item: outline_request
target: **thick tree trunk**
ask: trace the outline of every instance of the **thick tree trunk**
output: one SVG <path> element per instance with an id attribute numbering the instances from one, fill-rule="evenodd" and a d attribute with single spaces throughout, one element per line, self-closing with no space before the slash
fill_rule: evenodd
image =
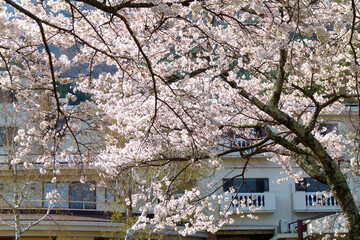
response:
<path id="1" fill-rule="evenodd" d="M 346 178 L 342 172 L 337 162 L 333 159 L 331 157 L 317 139 L 311 135 L 306 136 L 308 146 L 312 149 L 316 156 L 318 161 L 321 166 L 326 178 L 328 184 L 330 188 L 341 208 L 349 224 L 348 229 L 349 227 L 350 238 L 354 240 L 360 240 L 360 218 L 359 211 L 350 189 Z"/>
<path id="2" fill-rule="evenodd" d="M 313 160 L 315 164 L 320 166 L 322 171 L 325 175 L 326 181 L 339 204 L 349 224 L 349 228 L 350 238 L 353 240 L 360 240 L 360 215 L 351 191 L 348 185 L 347 181 L 338 164 L 329 154 L 321 143 L 317 140 L 313 134 L 291 117 L 277 108 L 277 106 L 264 104 L 255 98 L 250 98 L 248 93 L 243 91 L 241 94 L 250 100 L 260 109 L 294 132 L 302 144 L 310 149 L 314 156 Z"/>
<path id="3" fill-rule="evenodd" d="M 275 86 L 274 92 L 269 104 L 266 104 L 237 85 L 236 81 L 228 81 L 229 86 L 238 90 L 238 94 L 248 100 L 261 111 L 269 115 L 275 121 L 291 130 L 296 136 L 296 142 L 289 141 L 288 139 L 282 138 L 283 142 L 282 143 L 276 139 L 272 139 L 290 151 L 298 151 L 299 142 L 300 143 L 312 152 L 309 154 L 303 151 L 298 153 L 300 154 L 311 155 L 312 159 L 309 164 L 316 166 L 313 170 L 323 176 L 338 202 L 349 224 L 348 226 L 351 239 L 354 240 L 360 240 L 360 216 L 354 199 L 345 177 L 338 164 L 329 154 L 324 147 L 315 137 L 311 132 L 313 128 L 308 128 L 300 123 L 288 114 L 279 109 L 278 105 L 285 76 L 285 73 L 281 72 L 283 67 L 286 62 L 286 52 L 284 49 L 280 49 L 279 74 Z"/>
<path id="4" fill-rule="evenodd" d="M 355 222 L 352 223 L 354 224 L 350 224 L 350 228 L 349 232 L 350 236 L 350 239 L 355 240 L 360 240 L 360 219 L 359 219 Z"/>
<path id="5" fill-rule="evenodd" d="M 348 229 L 349 227 L 350 238 L 353 240 L 360 240 L 360 218 L 359 211 L 356 204 L 346 178 L 337 162 L 331 157 L 321 143 L 310 133 L 303 129 L 299 128 L 298 129 L 299 125 L 292 126 L 291 124 L 286 124 L 291 127 L 300 139 L 303 144 L 311 149 L 315 155 L 314 164 L 318 164 L 321 166 L 322 170 L 325 175 L 326 181 L 340 206 L 349 224 Z"/>
<path id="6" fill-rule="evenodd" d="M 360 240 L 360 216 L 355 202 L 350 189 L 349 188 L 345 176 L 341 172 L 339 167 L 334 175 L 326 174 L 328 179 L 328 183 L 344 214 L 344 215 L 348 222 L 348 226 L 350 237 L 350 239 L 355 240 Z"/>

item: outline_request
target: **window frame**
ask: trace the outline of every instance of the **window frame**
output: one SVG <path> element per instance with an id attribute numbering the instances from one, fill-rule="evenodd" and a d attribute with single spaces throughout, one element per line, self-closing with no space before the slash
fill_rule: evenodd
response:
<path id="1" fill-rule="evenodd" d="M 69 196 L 69 183 L 71 182 L 64 182 L 58 183 L 44 182 L 42 187 L 42 191 L 43 197 L 42 195 L 43 202 L 42 206 L 45 208 L 48 208 L 49 206 L 49 201 L 51 200 L 46 199 L 46 196 L 47 192 L 45 192 L 45 185 L 47 184 L 56 186 L 59 185 L 65 185 L 66 190 L 65 190 L 67 194 L 67 199 L 61 199 L 60 197 L 60 201 L 66 201 L 62 203 L 59 204 L 63 204 L 68 205 L 64 207 L 57 205 L 60 203 L 55 204 L 52 208 L 64 208 L 69 209 L 69 203 L 70 205 Z M 59 188 L 55 188 L 58 190 L 59 190 Z M 56 189 L 51 189 L 54 190 Z"/>
<path id="2" fill-rule="evenodd" d="M 322 191 L 330 192 L 330 187 L 326 184 L 321 183 L 314 179 L 310 177 L 305 177 L 301 182 L 295 183 L 295 191 L 300 192 L 324 192 Z M 309 186 L 306 185 L 312 183 L 308 183 L 309 179 L 310 180 L 316 183 L 316 187 L 317 191 L 309 191 Z M 326 185 L 328 189 L 324 191 L 322 187 L 326 187 L 321 185 Z M 312 187 L 314 187 L 313 185 Z"/>
<path id="3" fill-rule="evenodd" d="M 247 131 L 249 132 L 246 132 L 246 128 L 241 128 L 233 129 L 233 128 L 228 130 L 223 133 L 223 136 L 230 139 L 235 140 L 239 138 L 248 141 L 250 141 L 254 139 L 261 139 L 266 137 L 266 132 L 263 128 L 259 127 L 256 127 L 252 128 L 247 128 L 248 129 Z M 235 132 L 238 130 L 244 130 L 239 133 Z"/>
<path id="4" fill-rule="evenodd" d="M 321 136 L 324 136 L 328 134 L 328 133 L 335 132 L 337 135 L 338 133 L 338 124 L 336 123 L 321 123 L 318 128 L 318 130 Z M 321 131 L 323 127 L 327 129 L 325 131 Z"/>
<path id="5" fill-rule="evenodd" d="M 225 192 L 230 190 L 230 187 L 233 187 L 234 187 L 235 191 L 235 193 L 261 193 L 268 192 L 270 191 L 269 178 L 223 178 L 223 191 Z M 249 181 L 247 180 L 263 180 L 264 191 L 254 190 L 256 191 L 248 191 L 246 188 L 251 188 L 250 186 L 246 184 L 246 181 Z M 236 180 L 240 181 L 244 180 L 244 183 L 240 189 L 236 189 L 236 185 L 235 182 Z M 226 185 L 231 181 L 233 181 L 233 182 L 232 186 L 231 186 L 227 189 Z M 245 187 L 245 191 L 240 190 L 243 188 Z M 257 189 L 257 182 L 255 181 L 256 187 Z M 241 186 L 242 182 L 238 185 Z"/>
<path id="6" fill-rule="evenodd" d="M 69 186 L 69 190 L 68 194 L 69 198 L 69 209 L 96 209 L 96 191 L 94 191 L 90 190 L 90 185 L 94 183 L 88 182 L 84 184 L 83 184 L 79 182 L 70 182 L 68 186 Z M 79 190 L 83 191 L 81 196 L 81 200 L 72 200 L 71 197 L 71 185 L 73 185 L 75 184 L 78 186 L 84 186 Z M 85 191 L 83 190 L 86 190 L 86 193 L 93 193 L 94 202 L 88 201 L 86 201 L 84 194 Z M 73 201 L 73 204 L 81 204 L 84 206 L 81 208 L 72 207 L 71 204 Z M 88 207 L 88 208 L 85 206 L 92 206 L 93 204 L 93 207 Z M 84 202 L 82 203 L 75 203 L 77 202 Z M 88 189 L 86 187 L 87 185 Z M 87 203 L 84 203 L 85 202 Z"/>
<path id="7" fill-rule="evenodd" d="M 96 190 L 92 191 L 91 189 L 90 191 L 90 185 L 95 183 L 93 182 L 88 182 L 84 184 L 81 183 L 76 181 L 70 181 L 68 182 L 54 183 L 48 182 L 44 182 L 42 188 L 42 195 L 43 203 L 42 205 L 45 209 L 49 206 L 45 206 L 48 201 L 50 201 L 46 199 L 45 185 L 48 184 L 54 184 L 54 186 L 58 185 L 66 185 L 66 193 L 67 199 L 63 199 L 59 201 L 65 201 L 65 203 L 59 203 L 62 204 L 67 204 L 67 206 L 65 207 L 57 207 L 57 203 L 53 208 L 65 209 L 82 210 L 96 210 L 97 208 L 97 204 L 96 200 L 97 200 Z M 82 197 L 82 200 L 71 199 L 70 189 L 71 185 L 72 184 L 77 184 L 82 185 L 85 187 L 83 189 L 87 188 L 85 186 L 89 187 L 88 192 L 93 192 L 94 200 L 93 202 L 89 201 L 85 201 Z M 76 204 L 82 204 L 82 208 L 71 207 L 71 203 Z M 91 206 L 93 205 L 93 207 L 89 207 L 87 209 L 86 205 L 90 205 Z M 77 202 L 83 202 L 81 203 L 75 203 Z"/>
<path id="8" fill-rule="evenodd" d="M 261 139 L 266 137 L 266 132 L 263 128 L 259 127 L 254 127 L 256 128 L 251 128 L 250 133 L 251 137 L 254 137 L 256 139 Z"/>
<path id="9" fill-rule="evenodd" d="M 109 186 L 105 186 L 105 196 L 104 198 L 106 203 L 112 203 L 117 202 L 117 197 L 115 193 L 114 195 L 114 191 L 111 190 L 111 188 L 113 189 L 117 189 L 118 183 L 118 181 L 116 180 L 112 181 L 110 181 L 108 185 Z M 113 199 L 109 199 L 110 196 Z"/>
<path id="10" fill-rule="evenodd" d="M 16 102 L 16 98 L 15 94 L 12 90 L 0 89 L 0 103 L 4 103 L 7 104 L 11 103 Z"/>
<path id="11" fill-rule="evenodd" d="M 15 126 L 0 126 L 0 147 L 7 147 L 14 143 L 14 137 L 16 136 L 18 128 Z M 4 133 L 3 131 L 4 129 Z"/>

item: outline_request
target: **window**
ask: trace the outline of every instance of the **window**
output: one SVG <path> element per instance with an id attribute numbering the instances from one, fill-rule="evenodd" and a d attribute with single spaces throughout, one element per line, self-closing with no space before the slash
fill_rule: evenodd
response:
<path id="1" fill-rule="evenodd" d="M 39 201 L 38 195 L 39 197 L 39 191 L 41 194 L 42 185 L 38 183 L 30 183 L 26 184 L 27 187 L 25 191 L 27 192 L 23 195 L 23 202 L 22 202 L 20 207 L 29 208 L 37 208 L 42 207 L 42 203 L 43 202 Z M 8 193 L 11 195 L 11 192 Z"/>
<path id="2" fill-rule="evenodd" d="M 266 133 L 264 129 L 259 127 L 255 127 L 257 128 L 252 128 L 250 133 L 251 137 L 260 138 L 262 138 L 266 137 Z"/>
<path id="3" fill-rule="evenodd" d="M 244 148 L 248 147 L 254 143 L 254 141 L 257 141 L 266 137 L 266 133 L 265 130 L 259 127 L 255 127 L 257 128 L 233 128 L 229 130 L 223 134 L 224 140 L 224 145 L 231 148 Z M 256 150 L 258 148 L 252 148 L 243 151 L 244 154 L 250 154 Z"/>
<path id="4" fill-rule="evenodd" d="M 13 91 L 0 89 L 0 103 L 11 103 L 15 101 L 16 101 L 15 95 Z"/>
<path id="5" fill-rule="evenodd" d="M 65 119 L 63 118 L 59 118 L 57 121 L 57 125 L 56 123 L 57 127 L 56 125 L 58 132 L 59 130 L 59 132 L 63 130 L 65 126 Z"/>
<path id="6" fill-rule="evenodd" d="M 337 125 L 335 124 L 321 124 L 318 129 L 319 132 L 320 130 L 320 135 L 324 136 L 331 132 L 333 132 L 337 133 Z"/>
<path id="7" fill-rule="evenodd" d="M 310 178 L 304 178 L 302 182 L 296 183 L 296 191 L 315 192 L 330 191 L 330 189 L 328 185 L 319 182 L 314 179 Z"/>
<path id="8" fill-rule="evenodd" d="M 305 202 L 306 206 L 337 206 L 337 203 L 335 197 L 331 194 L 329 186 L 326 184 L 321 183 L 311 178 L 305 178 L 300 182 L 296 184 L 296 191 L 305 191 Z M 324 194 L 323 193 L 324 191 L 328 193 Z"/>
<path id="9" fill-rule="evenodd" d="M 117 192 L 122 190 L 120 189 L 119 188 L 118 181 L 110 181 L 105 189 L 105 201 L 108 202 L 116 202 L 116 198 L 115 195 L 117 195 Z"/>
<path id="10" fill-rule="evenodd" d="M 59 184 L 47 183 L 44 184 L 43 193 L 45 202 L 44 203 L 44 207 L 49 207 L 49 201 L 46 197 L 47 193 L 52 191 L 56 189 L 61 196 L 61 197 L 58 201 L 54 207 L 59 208 L 85 209 L 96 209 L 96 203 L 95 205 L 96 200 L 95 191 L 90 191 L 90 184 L 86 183 L 87 184 L 82 184 L 78 182 L 72 183 L 63 183 Z"/>
<path id="11" fill-rule="evenodd" d="M 105 190 L 105 201 L 108 202 L 115 202 L 115 195 L 114 195 L 112 190 L 107 188 Z"/>
<path id="12" fill-rule="evenodd" d="M 71 183 L 69 186 L 69 192 L 70 208 L 79 209 L 94 209 L 96 208 L 95 203 L 96 199 L 95 195 L 95 191 L 91 191 L 90 189 L 90 185 L 88 183 L 84 184 L 80 183 Z"/>
<path id="13" fill-rule="evenodd" d="M 13 143 L 14 136 L 16 135 L 17 129 L 16 127 L 0 127 L 0 146 L 8 146 L 12 144 L 10 143 Z"/>
<path id="14" fill-rule="evenodd" d="M 248 179 L 244 179 L 244 183 L 243 184 L 243 179 L 237 178 L 235 179 L 224 179 L 223 181 L 224 183 L 223 187 L 224 191 L 228 191 L 231 189 L 229 188 L 234 188 L 235 192 L 244 193 L 262 193 L 268 191 L 269 191 L 269 183 L 268 179 L 264 178 Z"/>
<path id="15" fill-rule="evenodd" d="M 54 191 L 52 190 L 57 190 L 61 197 L 60 198 L 54 207 L 59 208 L 67 208 L 69 207 L 69 203 L 68 201 L 69 197 L 68 192 L 69 184 L 67 183 L 56 184 L 54 183 L 45 183 L 43 189 L 44 201 L 46 198 L 47 193 Z M 44 207 L 49 207 L 49 201 L 45 201 L 44 204 Z"/>
<path id="16" fill-rule="evenodd" d="M 57 134 L 61 137 L 65 136 L 65 131 L 66 125 L 65 127 L 66 122 L 64 118 L 59 118 L 58 120 L 57 118 L 56 125 L 56 130 Z"/>
<path id="17" fill-rule="evenodd" d="M 249 179 L 235 178 L 237 179 L 223 179 L 224 185 L 223 184 L 224 191 L 230 191 L 231 188 L 234 188 L 235 192 L 231 195 L 232 199 L 232 207 L 240 207 L 247 206 L 245 207 L 254 206 L 261 207 L 265 206 L 265 197 L 264 192 L 269 191 L 269 186 L 268 179 L 263 178 Z"/>
<path id="18" fill-rule="evenodd" d="M 235 129 L 231 129 L 224 134 L 225 136 L 226 137 L 234 139 L 240 138 L 245 139 L 252 139 L 256 138 L 256 139 L 260 138 L 264 138 L 266 135 L 265 129 L 258 127 L 255 128 L 247 128 L 241 129 L 243 128 Z"/>

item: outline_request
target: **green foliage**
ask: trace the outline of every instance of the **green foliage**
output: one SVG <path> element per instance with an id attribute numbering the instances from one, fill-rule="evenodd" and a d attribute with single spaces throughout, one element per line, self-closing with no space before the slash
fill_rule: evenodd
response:
<path id="1" fill-rule="evenodd" d="M 10 67 L 13 65 L 18 67 L 21 68 L 23 67 L 21 63 L 17 62 L 16 62 L 13 60 L 12 60 L 9 65 L 10 65 Z M 0 71 L 7 71 L 6 67 L 0 67 Z"/>
<path id="2" fill-rule="evenodd" d="M 102 233 L 104 237 L 113 239 L 114 240 L 121 240 L 125 238 L 128 229 L 129 229 L 135 224 L 138 219 L 139 215 L 137 214 L 133 214 L 132 213 L 130 217 L 127 217 L 125 212 L 124 212 L 119 209 L 123 209 L 123 204 L 122 204 L 118 202 L 112 202 L 111 206 L 109 210 L 111 213 L 111 220 L 115 223 L 122 223 L 121 227 L 113 227 L 112 231 L 107 232 L 103 231 Z M 136 231 L 134 235 L 133 234 L 133 239 L 139 240 L 154 239 L 158 239 L 158 236 L 154 237 L 152 237 L 153 234 L 149 231 L 145 232 L 141 231 Z"/>
<path id="3" fill-rule="evenodd" d="M 165 55 L 163 58 L 158 61 L 158 63 L 164 62 L 168 62 L 169 63 L 180 58 L 181 56 L 177 54 L 176 53 L 174 48 L 172 48 L 174 47 L 170 48 L 170 52 L 166 54 Z"/>
<path id="4" fill-rule="evenodd" d="M 77 98 L 77 100 L 75 101 L 69 100 L 69 105 L 78 105 L 78 104 L 87 100 L 91 101 L 92 94 L 82 92 L 80 91 L 76 91 L 74 94 L 73 88 L 74 88 L 73 84 L 59 84 L 58 82 L 57 86 L 57 90 L 60 94 L 61 99 L 62 98 L 65 98 L 67 93 L 71 93 L 75 95 Z"/>

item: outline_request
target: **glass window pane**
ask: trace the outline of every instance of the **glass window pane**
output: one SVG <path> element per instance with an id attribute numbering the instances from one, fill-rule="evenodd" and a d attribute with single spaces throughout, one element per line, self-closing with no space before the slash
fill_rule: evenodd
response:
<path id="1" fill-rule="evenodd" d="M 0 92 L 0 103 L 10 103 L 14 102 L 16 98 L 15 99 L 15 95 L 13 91 L 1 89 Z"/>
<path id="2" fill-rule="evenodd" d="M 18 130 L 17 127 L 6 127 L 6 143 L 8 146 L 13 144 L 11 143 L 14 143 L 14 138 L 16 135 Z"/>
<path id="3" fill-rule="evenodd" d="M 69 194 L 70 208 L 81 209 L 83 209 L 83 203 L 81 203 L 82 199 L 82 191 L 83 185 L 80 183 L 71 183 L 70 186 L 69 190 Z M 79 201 L 81 202 L 78 202 Z"/>
<path id="4" fill-rule="evenodd" d="M 301 182 L 296 184 L 296 191 L 316 192 L 321 191 L 330 191 L 330 189 L 328 185 L 327 184 L 323 184 L 319 182 L 314 179 L 310 178 L 303 178 L 305 179 Z"/>
<path id="5" fill-rule="evenodd" d="M 269 179 L 264 179 L 264 191 L 267 191 L 268 193 L 269 189 Z"/>
<path id="6" fill-rule="evenodd" d="M 306 191 L 306 185 L 304 181 L 302 181 L 297 183 L 296 182 L 295 189 L 297 191 Z"/>
<path id="7" fill-rule="evenodd" d="M 249 193 L 256 192 L 256 179 L 245 179 L 245 190 L 246 188 L 245 192 Z"/>
<path id="8" fill-rule="evenodd" d="M 235 192 L 245 192 L 245 189 L 244 184 L 241 183 L 244 181 L 241 179 L 235 179 L 234 184 L 234 186 L 233 186 L 235 190 Z M 241 188 L 239 191 L 240 186 Z M 241 186 L 242 184 L 243 186 Z"/>
<path id="9" fill-rule="evenodd" d="M 332 132 L 337 132 L 337 125 L 335 124 L 321 124 L 318 129 L 318 130 L 322 136 L 324 136 L 329 133 Z"/>
<path id="10" fill-rule="evenodd" d="M 113 202 L 115 201 L 115 197 L 111 190 L 110 189 L 106 189 L 106 197 L 105 195 L 106 202 Z"/>
<path id="11" fill-rule="evenodd" d="M 318 190 L 317 182 L 314 179 L 310 178 L 306 178 L 305 180 L 304 178 L 306 188 L 306 192 L 317 192 Z"/>
<path id="12" fill-rule="evenodd" d="M 318 191 L 330 191 L 330 189 L 328 185 L 326 184 L 322 184 L 324 183 L 317 182 L 318 184 Z"/>
<path id="13" fill-rule="evenodd" d="M 257 193 L 262 192 L 269 191 L 268 186 L 268 179 L 256 179 L 256 190 L 255 188 L 254 192 L 259 192 Z"/>
<path id="14" fill-rule="evenodd" d="M 69 207 L 68 198 L 69 200 L 68 188 L 68 184 L 66 183 L 57 184 L 51 183 L 45 183 L 44 186 L 43 190 L 44 202 L 44 207 L 48 207 L 49 205 L 49 201 L 51 200 L 46 199 L 46 196 L 48 192 L 51 192 L 56 189 L 61 196 L 60 198 L 54 207 L 57 208 L 67 208 Z"/>
<path id="15" fill-rule="evenodd" d="M 12 127 L 8 126 L 10 127 L 0 127 L 0 146 L 10 146 L 13 142 L 14 136 L 15 136 L 17 132 L 17 128 L 16 127 Z"/>
<path id="16" fill-rule="evenodd" d="M 257 179 L 244 179 L 245 181 L 243 185 L 242 184 L 243 179 L 238 179 L 232 180 L 224 179 L 224 191 L 229 191 L 230 187 L 233 187 L 235 190 L 235 192 L 244 193 L 261 193 L 267 191 L 269 191 L 269 186 L 268 179 L 259 178 Z M 238 191 L 240 187 L 241 185 L 241 189 Z"/>
<path id="17" fill-rule="evenodd" d="M 57 122 L 57 126 L 56 126 L 58 131 L 62 131 L 64 129 L 65 123 L 66 123 L 64 118 L 59 118 Z"/>
<path id="18" fill-rule="evenodd" d="M 117 184 L 118 186 L 117 182 L 113 181 L 111 181 L 109 186 L 105 189 L 105 198 L 106 202 L 115 202 L 115 198 L 114 191 L 117 192 L 121 189 L 117 189 Z M 179 188 L 179 194 L 183 192 L 182 191 L 181 192 Z"/>
<path id="19" fill-rule="evenodd" d="M 5 146 L 6 144 L 6 128 L 4 127 L 0 127 L 0 146 Z"/>
<path id="20" fill-rule="evenodd" d="M 250 133 L 251 137 L 258 138 L 263 138 L 267 135 L 266 134 L 265 130 L 259 127 L 255 127 L 257 128 L 252 128 L 250 131 Z"/>
<path id="21" fill-rule="evenodd" d="M 236 187 L 234 185 L 234 180 L 226 179 L 223 180 L 224 183 L 223 188 L 224 192 L 226 191 L 230 191 L 231 186 L 232 187 Z"/>
<path id="22" fill-rule="evenodd" d="M 88 183 L 84 184 L 78 183 L 71 183 L 69 188 L 70 208 L 79 209 L 94 209 L 96 208 L 95 201 L 96 196 L 95 195 L 95 191 L 91 191 L 90 189 L 90 185 Z M 92 202 L 90 203 L 84 203 L 86 202 Z"/>
<path id="23" fill-rule="evenodd" d="M 88 184 L 81 184 L 84 186 L 83 197 L 83 201 L 86 202 L 91 202 L 89 203 L 85 203 L 84 205 L 84 209 L 96 209 L 95 201 L 96 201 L 95 191 L 91 191 L 90 189 L 90 185 Z"/>

